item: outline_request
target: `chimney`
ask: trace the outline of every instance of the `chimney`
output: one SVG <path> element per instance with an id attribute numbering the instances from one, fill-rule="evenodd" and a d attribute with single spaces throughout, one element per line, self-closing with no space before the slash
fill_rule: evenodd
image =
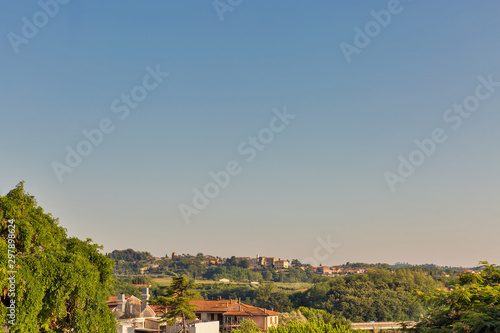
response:
<path id="1" fill-rule="evenodd" d="M 217 301 L 220 301 L 222 299 L 221 296 L 217 296 Z"/>
<path id="2" fill-rule="evenodd" d="M 125 311 L 125 307 L 126 303 L 125 296 L 124 294 L 119 294 L 117 300 L 117 306 L 118 310 L 124 313 Z"/>
<path id="3" fill-rule="evenodd" d="M 142 291 L 141 297 L 143 301 L 145 301 L 149 300 L 150 296 L 149 292 L 149 288 L 143 288 Z"/>
<path id="4" fill-rule="evenodd" d="M 264 308 L 264 314 L 267 314 L 267 310 L 268 309 Z"/>

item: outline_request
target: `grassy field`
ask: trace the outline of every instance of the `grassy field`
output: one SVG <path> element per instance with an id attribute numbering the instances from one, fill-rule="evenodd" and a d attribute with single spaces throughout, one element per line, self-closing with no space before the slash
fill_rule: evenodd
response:
<path id="1" fill-rule="evenodd" d="M 284 283 L 278 282 L 274 284 L 276 284 L 278 288 L 282 289 L 286 292 L 304 291 L 309 288 L 313 286 L 313 283 L 302 282 L 290 283 Z"/>
<path id="2" fill-rule="evenodd" d="M 298 282 L 296 283 L 286 283 L 276 282 L 275 285 L 286 292 L 302 291 L 309 288 L 314 284 L 311 283 Z M 172 282 L 172 278 L 168 277 L 158 277 L 156 278 L 152 278 L 152 282 L 153 281 L 158 284 L 159 287 L 163 287 L 167 286 Z M 222 282 L 207 280 L 196 280 L 195 282 L 199 284 L 218 284 Z M 234 285 L 248 285 L 248 282 L 229 282 L 229 284 Z"/>

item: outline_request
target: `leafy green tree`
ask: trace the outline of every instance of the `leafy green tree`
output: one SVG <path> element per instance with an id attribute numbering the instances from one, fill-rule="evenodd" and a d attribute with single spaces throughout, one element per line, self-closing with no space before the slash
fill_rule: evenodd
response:
<path id="1" fill-rule="evenodd" d="M 225 262 L 226 266 L 236 266 L 238 265 L 238 261 L 236 257 L 234 256 L 230 257 L 232 258 L 227 259 L 226 264 Z"/>
<path id="2" fill-rule="evenodd" d="M 331 324 L 327 324 L 323 322 L 310 322 L 300 323 L 292 321 L 286 326 L 270 327 L 268 331 L 270 333 L 315 333 L 319 332 L 324 333 L 352 333 L 357 332 L 346 326 L 335 326 Z"/>
<path id="3" fill-rule="evenodd" d="M 266 281 L 270 281 L 272 278 L 272 274 L 269 270 L 265 270 L 262 274 L 264 280 Z"/>
<path id="4" fill-rule="evenodd" d="M 244 299 L 254 299 L 256 294 L 256 289 L 248 285 L 219 284 L 200 284 L 197 286 L 197 290 L 204 299 L 214 299 L 220 295 L 223 299 L 235 299 L 239 298 Z"/>
<path id="5" fill-rule="evenodd" d="M 274 310 L 280 312 L 287 312 L 292 310 L 292 304 L 290 300 L 287 295 L 274 284 L 263 284 L 258 288 L 257 293 L 255 298 L 257 306 Z"/>
<path id="6" fill-rule="evenodd" d="M 263 282 L 263 278 L 260 272 L 256 272 L 249 270 L 248 271 L 248 279 L 250 282 L 255 281 L 262 283 Z"/>
<path id="7" fill-rule="evenodd" d="M 174 276 L 171 284 L 166 291 L 166 296 L 160 296 L 157 301 L 151 303 L 160 304 L 165 306 L 169 309 L 164 315 L 163 313 L 161 322 L 166 322 L 170 325 L 174 325 L 179 318 L 182 321 L 183 331 L 185 333 L 187 332 L 186 324 L 186 320 L 191 320 L 196 318 L 195 312 L 197 307 L 189 302 L 197 294 L 191 290 L 196 286 L 191 283 L 184 276 Z"/>
<path id="8" fill-rule="evenodd" d="M 240 322 L 240 327 L 232 332 L 239 333 L 260 333 L 262 332 L 255 322 L 253 320 L 247 319 L 245 319 Z"/>
<path id="9" fill-rule="evenodd" d="M 65 230 L 51 214 L 47 214 L 24 189 L 24 182 L 21 182 L 5 196 L 0 197 L 0 285 L 0 290 L 8 290 L 10 286 L 7 279 L 14 276 L 7 271 L 16 271 L 15 275 L 15 295 L 0 294 L 0 318 L 6 318 L 7 310 L 6 305 L 15 300 L 16 310 L 15 325 L 10 327 L 10 333 L 87 332 L 112 333 L 116 332 L 115 325 L 116 321 L 106 304 L 113 286 L 112 268 L 114 262 L 99 252 L 100 247 L 89 239 L 85 241 L 68 237 Z M 8 262 L 7 249 L 13 250 L 12 262 Z M 10 231 L 15 235 L 14 242 L 8 242 Z M 12 224 L 7 220 L 13 220 Z"/>
<path id="10" fill-rule="evenodd" d="M 261 276 L 258 272 L 253 272 L 249 269 L 245 269 L 240 267 L 234 266 L 224 266 L 220 265 L 220 266 L 208 267 L 202 277 L 209 280 L 213 280 L 217 281 L 223 278 L 227 278 L 233 281 L 246 282 L 250 279 L 256 278 L 258 280 Z M 254 275 L 253 273 L 258 273 Z"/>
<path id="11" fill-rule="evenodd" d="M 129 282 L 122 279 L 116 279 L 115 282 L 114 290 L 113 294 L 128 294 L 133 295 L 139 298 L 141 297 L 141 290 L 137 287 L 133 285 Z"/>
<path id="12" fill-rule="evenodd" d="M 299 323 L 307 322 L 309 320 L 300 312 L 302 311 L 292 311 L 288 313 L 287 312 L 279 314 L 279 324 L 286 327 L 287 326 L 293 321 Z"/>
<path id="13" fill-rule="evenodd" d="M 242 268 L 249 268 L 250 266 L 250 261 L 247 259 L 243 259 L 239 261 L 238 266 Z"/>
<path id="14" fill-rule="evenodd" d="M 303 307 L 300 307 L 299 310 L 302 315 L 310 322 L 315 321 L 323 322 L 327 324 L 331 324 L 335 326 L 350 326 L 351 322 L 343 318 L 337 318 L 333 315 L 324 310 L 320 309 L 315 309 Z"/>
<path id="15" fill-rule="evenodd" d="M 107 254 L 108 257 L 117 261 L 119 260 L 130 261 L 150 260 L 154 258 L 153 257 L 152 254 L 148 252 L 134 251 L 135 250 L 128 248 L 130 249 L 122 250 L 115 250 L 111 253 Z"/>
<path id="16" fill-rule="evenodd" d="M 410 332 L 482 332 L 486 333 L 491 332 L 500 332 L 500 268 L 496 265 L 485 262 L 481 262 L 479 267 L 480 272 L 475 274 L 467 273 L 461 275 L 453 288 L 447 289 L 442 289 L 432 292 L 419 293 L 419 298 L 431 306 L 427 315 L 413 328 L 406 330 Z"/>

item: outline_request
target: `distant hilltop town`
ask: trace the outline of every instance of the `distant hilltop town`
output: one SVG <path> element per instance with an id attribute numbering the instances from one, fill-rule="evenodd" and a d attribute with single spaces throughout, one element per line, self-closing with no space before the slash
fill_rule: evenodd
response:
<path id="1" fill-rule="evenodd" d="M 342 265 L 332 266 L 321 265 L 317 266 L 302 263 L 296 259 L 289 260 L 280 258 L 256 255 L 255 257 L 221 257 L 200 253 L 196 255 L 171 253 L 163 257 L 154 257 L 151 253 L 128 249 L 124 250 L 116 250 L 106 255 L 115 261 L 114 274 L 121 275 L 133 275 L 170 276 L 178 274 L 199 280 L 206 280 L 222 282 L 252 282 L 257 283 L 266 282 L 310 282 L 319 277 L 334 277 L 361 274 L 380 269 L 392 270 L 397 268 L 412 267 L 407 263 L 397 263 L 393 265 L 382 263 L 375 264 L 359 263 L 347 263 Z M 461 272 L 467 272 L 472 271 L 459 267 L 443 267 L 430 264 L 416 265 L 413 269 L 423 268 L 428 275 L 445 277 Z"/>
<path id="2" fill-rule="evenodd" d="M 302 263 L 296 259 L 290 260 L 268 256 L 242 257 L 221 257 L 199 253 L 196 255 L 172 253 L 163 257 L 154 257 L 148 252 L 142 252 L 129 249 L 125 250 L 116 250 L 107 255 L 116 261 L 115 274 L 150 274 L 154 275 L 161 274 L 180 273 L 196 278 L 209 279 L 222 282 L 250 280 L 255 281 L 283 281 L 289 279 L 301 280 L 310 279 L 318 276 L 338 276 L 364 273 L 369 269 L 377 269 L 377 265 L 360 266 L 359 264 L 353 265 L 348 264 L 340 266 L 321 266 L 317 267 Z"/>

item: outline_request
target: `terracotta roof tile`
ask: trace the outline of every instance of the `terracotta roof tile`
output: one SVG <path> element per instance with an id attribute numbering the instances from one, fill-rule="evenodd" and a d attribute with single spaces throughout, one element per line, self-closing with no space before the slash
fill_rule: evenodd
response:
<path id="1" fill-rule="evenodd" d="M 110 295 L 110 296 L 107 302 L 106 302 L 109 308 L 113 308 L 117 306 L 118 295 Z M 125 299 L 128 299 L 133 296 L 131 295 L 125 295 Z"/>
<path id="2" fill-rule="evenodd" d="M 207 312 L 220 313 L 224 315 L 251 316 L 276 316 L 281 313 L 269 310 L 253 306 L 240 303 L 236 300 L 191 300 L 190 303 L 197 306 L 197 312 Z M 166 313 L 167 308 L 164 305 L 148 304 L 158 317 Z M 117 307 L 118 295 L 111 295 L 107 303 L 108 307 L 112 310 Z M 125 299 L 129 299 L 133 295 L 125 295 Z"/>
<path id="3" fill-rule="evenodd" d="M 154 312 L 155 312 L 156 316 L 161 316 L 167 312 L 167 307 L 163 305 L 155 304 L 148 304 Z"/>
<path id="4" fill-rule="evenodd" d="M 222 313 L 227 311 L 229 307 L 238 302 L 235 300 L 192 300 L 191 303 L 197 306 L 198 311 L 205 312 L 220 312 Z"/>
<path id="5" fill-rule="evenodd" d="M 257 316 L 272 316 L 279 315 L 280 313 L 273 311 L 245 304 L 239 303 L 235 300 L 192 300 L 191 303 L 197 306 L 198 311 L 203 312 L 219 312 L 225 315 Z"/>
<path id="6" fill-rule="evenodd" d="M 243 304 L 233 304 L 235 305 L 231 306 L 229 310 L 222 315 L 249 316 L 276 316 L 280 314 L 281 313 L 249 305 Z"/>

